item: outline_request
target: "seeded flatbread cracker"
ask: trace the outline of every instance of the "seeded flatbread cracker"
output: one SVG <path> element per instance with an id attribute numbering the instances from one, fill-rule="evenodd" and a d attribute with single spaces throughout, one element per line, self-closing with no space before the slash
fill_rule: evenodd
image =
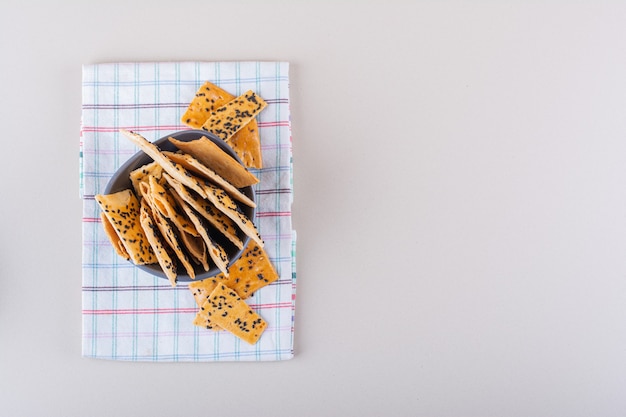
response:
<path id="1" fill-rule="evenodd" d="M 220 283 L 204 302 L 193 323 L 196 324 L 198 317 L 208 319 L 212 322 L 250 344 L 255 344 L 259 339 L 268 324 L 256 313 L 239 297 L 235 291 Z"/>
<path id="2" fill-rule="evenodd" d="M 154 207 L 176 227 L 178 233 L 177 236 L 187 250 L 192 259 L 203 266 L 205 272 L 209 269 L 205 244 L 203 239 L 193 223 L 190 220 L 183 209 L 177 203 L 172 193 L 168 190 L 153 177 L 149 177 L 150 194 L 150 198 Z M 168 184 L 162 176 L 164 184 Z"/>
<path id="3" fill-rule="evenodd" d="M 158 229 L 154 222 L 151 211 L 145 198 L 141 200 L 140 219 L 141 225 L 163 271 L 169 280 L 172 286 L 176 286 L 177 268 L 166 248 Z"/>
<path id="4" fill-rule="evenodd" d="M 166 221 L 172 219 L 166 214 L 175 210 L 179 218 L 184 217 L 179 226 L 174 222 L 171 223 L 178 229 L 178 234 L 174 234 L 173 231 L 169 232 L 171 236 L 166 236 L 167 245 L 170 250 L 174 250 L 172 245 L 186 247 L 190 256 L 207 270 L 208 268 L 206 253 L 200 235 L 188 218 L 184 215 L 184 211 L 177 205 L 172 195 L 161 186 L 153 177 L 148 177 L 148 182 L 144 181 L 139 183 L 139 187 L 144 197 L 141 203 L 145 200 L 150 209 L 153 216 L 158 215 L 158 220 L 163 219 Z M 167 229 L 163 229 L 163 224 L 159 224 L 159 230 L 163 233 L 167 233 Z M 177 210 L 170 207 L 170 202 L 177 206 Z M 160 192 L 165 192 L 169 198 L 165 198 Z M 189 261 L 185 257 L 181 261 L 187 267 L 184 263 Z M 159 205 L 166 206 L 165 208 L 159 208 Z M 182 246 L 178 241 L 182 241 Z M 200 238 L 200 242 L 196 241 Z"/>
<path id="5" fill-rule="evenodd" d="M 162 167 L 156 162 L 151 162 L 132 171 L 129 175 L 132 184 L 136 194 L 139 198 L 143 198 L 143 195 L 139 186 L 140 183 L 147 180 L 148 177 L 152 176 L 158 179 L 161 179 Z"/>
<path id="6" fill-rule="evenodd" d="M 203 310 L 199 310 L 192 322 L 195 326 L 203 327 L 204 328 L 217 331 L 222 330 L 220 326 L 211 321 L 208 315 Z"/>
<path id="7" fill-rule="evenodd" d="M 229 260 L 225 251 L 211 236 L 211 232 L 205 223 L 200 217 L 184 200 L 174 189 L 173 195 L 179 205 L 184 211 L 188 217 L 200 234 L 206 245 L 209 255 L 220 271 L 226 275 L 228 275 L 227 267 Z"/>
<path id="8" fill-rule="evenodd" d="M 200 236 L 193 236 L 183 231 L 179 231 L 179 236 L 184 245 L 187 249 L 192 259 L 197 263 L 201 265 L 205 271 L 209 271 L 209 267 L 207 255 L 207 249 L 204 242 L 203 238 Z"/>
<path id="9" fill-rule="evenodd" d="M 236 204 L 224 190 L 204 181 L 201 185 L 205 192 L 206 198 L 219 210 L 236 223 L 244 233 L 263 247 L 264 243 L 254 223 L 240 211 Z"/>
<path id="10" fill-rule="evenodd" d="M 268 105 L 264 100 L 250 89 L 243 94 L 222 106 L 214 110 L 206 121 L 202 126 L 202 129 L 211 132 L 225 141 L 229 139 L 246 125 Z"/>
<path id="11" fill-rule="evenodd" d="M 104 230 L 116 253 L 120 256 L 129 261 L 130 256 L 124 247 L 121 240 L 117 234 L 116 230 L 112 225 L 107 217 L 104 212 L 100 212 L 100 217 Z"/>
<path id="12" fill-rule="evenodd" d="M 145 153 L 161 166 L 164 171 L 188 187 L 199 193 L 201 196 L 206 197 L 202 188 L 195 182 L 191 178 L 191 174 L 180 165 L 176 164 L 165 156 L 158 147 L 139 134 L 124 129 L 120 129 L 120 132 L 140 148 Z"/>
<path id="13" fill-rule="evenodd" d="M 214 227 L 234 244 L 238 249 L 243 249 L 243 243 L 237 234 L 237 225 L 232 220 L 219 210 L 210 202 L 203 199 L 185 187 L 179 182 L 174 179 L 167 174 L 164 174 L 164 177 L 172 189 L 172 196 L 178 197 L 177 201 L 181 207 L 181 200 L 186 203 L 203 217 L 209 221 Z"/>
<path id="14" fill-rule="evenodd" d="M 196 129 L 200 129 L 213 111 L 235 98 L 236 97 L 221 88 L 209 82 L 205 82 L 197 91 L 194 98 L 181 118 L 181 121 L 187 125 Z"/>
<path id="15" fill-rule="evenodd" d="M 200 184 L 205 192 L 206 198 L 213 206 L 227 217 L 233 222 L 248 236 L 257 242 L 261 246 L 265 245 L 258 232 L 253 222 L 244 214 L 240 210 L 235 202 L 228 195 L 223 189 L 216 187 L 208 182 L 200 179 L 194 178 L 194 182 Z M 190 193 L 179 183 L 177 184 L 176 180 L 164 173 L 163 175 L 174 190 L 176 190 L 181 197 L 190 204 L 202 205 L 202 203 Z M 191 197 L 188 202 L 187 196 Z M 193 198 L 194 203 L 190 202 Z M 226 227 L 225 223 L 221 224 Z"/>
<path id="16" fill-rule="evenodd" d="M 153 201 L 154 209 L 158 210 L 161 214 L 170 220 L 176 227 L 179 231 L 183 231 L 193 236 L 199 236 L 198 232 L 182 210 L 179 209 L 175 200 L 171 194 L 159 183 L 157 181 L 155 177 L 151 176 L 149 178 L 150 195 Z"/>
<path id="17" fill-rule="evenodd" d="M 165 240 L 173 250 L 176 256 L 183 266 L 190 278 L 195 279 L 195 272 L 193 267 L 191 264 L 187 255 L 184 251 L 182 246 L 171 224 L 168 220 L 157 211 L 153 211 L 155 224 L 156 224 Z"/>
<path id="18" fill-rule="evenodd" d="M 190 278 L 195 279 L 195 271 L 181 245 L 172 225 L 166 217 L 164 216 L 156 209 L 152 194 L 149 192 L 144 193 L 144 199 L 151 210 L 153 216 L 152 219 L 160 232 L 163 239 L 174 253 L 187 272 Z M 145 188 L 145 182 L 141 182 L 139 186 Z"/>
<path id="19" fill-rule="evenodd" d="M 191 127 L 198 129 L 205 123 L 213 111 L 236 98 L 235 96 L 215 85 L 209 82 L 205 82 L 197 91 L 194 98 L 181 118 L 181 121 Z M 259 169 L 263 167 L 259 133 L 257 121 L 254 117 L 249 123 L 236 133 L 228 140 L 228 144 L 232 147 L 246 167 Z"/>
<path id="20" fill-rule="evenodd" d="M 214 171 L 228 182 L 237 188 L 241 188 L 259 183 L 259 179 L 233 158 L 221 149 L 221 148 L 206 137 L 201 137 L 198 139 L 187 142 L 177 140 L 169 137 L 169 141 L 182 151 L 191 155 L 203 164 Z"/>
<path id="21" fill-rule="evenodd" d="M 267 254 L 264 249 L 259 246 L 251 239 L 243 253 L 228 269 L 229 273 L 228 277 L 220 273 L 214 277 L 190 283 L 189 288 L 198 306 L 201 306 L 205 300 L 217 285 L 221 283 L 231 288 L 243 299 L 249 298 L 254 292 L 278 279 L 278 275 Z"/>
<path id="22" fill-rule="evenodd" d="M 117 235 L 122 245 L 128 254 L 132 262 L 138 265 L 156 263 L 157 259 L 140 225 L 139 212 L 139 203 L 137 199 L 130 189 L 107 195 L 95 194 L 95 199 L 106 216 Z"/>
<path id="23" fill-rule="evenodd" d="M 246 167 L 259 169 L 263 168 L 263 163 L 258 126 L 256 119 L 252 119 L 249 123 L 236 133 L 232 137 L 226 141 L 231 147 Z"/>
<path id="24" fill-rule="evenodd" d="M 143 178 L 143 180 L 138 182 L 138 186 L 137 187 L 139 191 L 138 192 L 142 197 L 142 198 L 146 199 L 148 203 L 151 210 L 155 209 L 154 208 L 154 202 L 153 202 L 148 178 Z"/>
<path id="25" fill-rule="evenodd" d="M 201 236 L 204 240 L 210 257 L 221 272 L 227 275 L 229 274 L 227 268 L 229 260 L 225 250 L 211 237 L 211 233 L 204 221 L 198 216 L 190 215 L 199 231 Z"/>
<path id="26" fill-rule="evenodd" d="M 164 154 L 174 162 L 181 165 L 190 172 L 199 175 L 224 189 L 232 198 L 251 207 L 256 207 L 255 203 L 238 189 L 234 186 L 225 180 L 214 171 L 204 165 L 192 156 L 184 153 L 164 152 Z"/>

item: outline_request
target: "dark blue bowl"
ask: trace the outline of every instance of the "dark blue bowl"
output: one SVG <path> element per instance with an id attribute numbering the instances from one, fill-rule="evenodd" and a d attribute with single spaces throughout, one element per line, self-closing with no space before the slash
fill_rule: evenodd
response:
<path id="1" fill-rule="evenodd" d="M 127 189 L 133 189 L 129 174 L 134 170 L 153 161 L 154 160 L 141 150 L 121 166 L 112 177 L 104 190 L 104 194 L 110 194 Z M 214 143 L 240 163 L 243 164 L 231 147 L 221 139 L 210 133 L 203 130 L 188 130 L 174 133 L 161 138 L 153 142 L 163 151 L 175 151 L 179 150 L 167 139 L 171 137 L 186 142 L 205 137 Z M 197 265 L 190 261 L 194 267 L 196 278 L 192 279 L 187 273 L 184 267 L 179 263 L 177 269 L 177 281 L 184 282 L 201 280 L 217 275 L 220 271 L 212 262 L 209 256 L 209 271 L 205 271 L 201 265 Z M 235 246 L 224 236 L 219 231 L 215 231 L 210 236 L 224 248 L 229 259 L 229 266 L 239 258 L 244 252 Z M 137 265 L 138 268 L 161 278 L 168 279 L 157 262 L 156 264 Z M 240 210 L 250 219 L 254 219 L 255 209 L 246 205 L 238 203 Z M 250 186 L 240 189 L 246 196 L 255 201 L 254 189 Z M 243 242 L 244 250 L 250 238 L 239 229 L 238 236 Z"/>

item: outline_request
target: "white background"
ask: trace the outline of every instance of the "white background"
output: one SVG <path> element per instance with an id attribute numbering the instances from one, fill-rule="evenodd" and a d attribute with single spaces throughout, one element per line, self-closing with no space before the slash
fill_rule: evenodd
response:
<path id="1" fill-rule="evenodd" d="M 336 2 L 210 1 L 142 1 L 0 3 L 0 109 L 2 146 L 0 224 L 0 416 L 507 416 L 624 416 L 626 410 L 626 4 L 615 2 L 455 2 Z M 81 202 L 78 196 L 78 143 L 81 101 L 81 64 L 104 62 L 173 60 L 289 60 L 295 172 L 294 225 L 299 234 L 295 358 L 287 362 L 171 364 L 113 362 L 81 358 Z"/>

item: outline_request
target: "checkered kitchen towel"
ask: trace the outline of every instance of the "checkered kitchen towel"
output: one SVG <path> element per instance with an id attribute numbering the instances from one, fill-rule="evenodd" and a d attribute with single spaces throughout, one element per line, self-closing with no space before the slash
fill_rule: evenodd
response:
<path id="1" fill-rule="evenodd" d="M 293 355 L 293 335 L 295 291 L 295 236 L 291 225 L 292 179 L 288 63 L 280 62 L 165 62 L 161 63 L 120 63 L 85 65 L 83 71 L 81 142 L 81 195 L 83 199 L 83 258 L 82 272 L 83 357 L 139 361 L 249 361 L 290 359 Z M 137 131 L 151 141 L 188 128 L 179 121 L 197 89 L 206 81 L 210 81 L 236 95 L 252 89 L 269 103 L 258 117 L 264 168 L 251 171 L 261 179 L 255 187 L 258 203 L 255 222 L 265 243 L 265 248 L 280 276 L 279 280 L 259 290 L 247 301 L 268 323 L 268 327 L 257 344 L 252 346 L 224 331 L 216 332 L 197 327 L 191 324 L 198 308 L 185 282 L 172 287 L 167 280 L 150 275 L 117 256 L 103 231 L 94 194 L 102 193 L 113 172 L 139 149 L 117 132 L 121 128 Z"/>

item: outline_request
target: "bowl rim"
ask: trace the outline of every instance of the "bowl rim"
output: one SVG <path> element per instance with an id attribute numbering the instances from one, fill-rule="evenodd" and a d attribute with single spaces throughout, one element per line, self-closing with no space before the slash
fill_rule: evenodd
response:
<path id="1" fill-rule="evenodd" d="M 236 153 L 224 140 L 209 132 L 197 129 L 188 129 L 167 134 L 152 142 L 161 150 L 179 150 L 168 139 L 172 137 L 179 140 L 188 142 L 204 136 L 214 143 L 240 164 L 246 167 Z M 141 150 L 134 154 L 117 169 L 108 181 L 103 193 L 110 194 L 128 188 L 119 186 L 119 182 L 123 183 L 127 181 L 132 189 L 128 175 L 131 171 L 153 161 L 151 157 Z M 205 271 L 201 266 L 191 261 L 196 273 L 195 279 L 190 277 L 181 265 L 177 274 L 177 282 L 194 282 L 214 277 L 221 272 L 211 260 L 209 270 Z M 168 279 L 158 263 L 143 265 L 136 265 L 130 260 L 126 260 L 132 265 L 159 278 Z M 229 259 L 228 268 L 241 257 L 249 243 L 250 237 L 244 234 L 242 249 L 238 249 Z M 257 208 L 243 205 L 237 202 L 247 216 L 254 222 Z M 256 204 L 256 195 L 253 185 L 239 189 Z M 125 173 L 126 179 L 121 176 Z"/>

